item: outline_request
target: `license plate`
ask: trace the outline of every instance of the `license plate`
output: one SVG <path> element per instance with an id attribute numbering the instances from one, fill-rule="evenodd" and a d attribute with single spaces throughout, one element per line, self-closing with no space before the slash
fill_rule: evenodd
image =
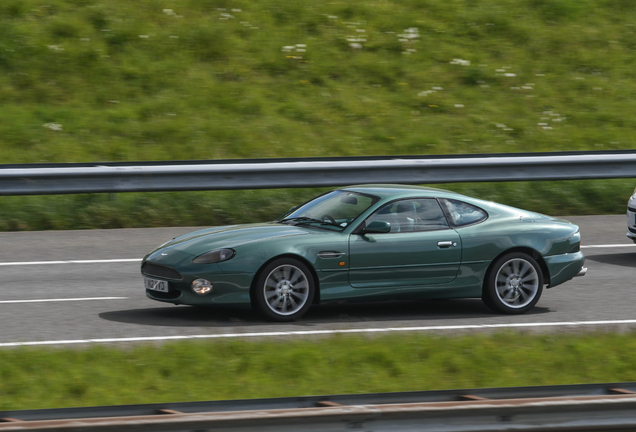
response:
<path id="1" fill-rule="evenodd" d="M 164 292 L 168 292 L 169 290 L 167 281 L 148 278 L 144 278 L 145 284 L 145 288 L 149 290 Z"/>

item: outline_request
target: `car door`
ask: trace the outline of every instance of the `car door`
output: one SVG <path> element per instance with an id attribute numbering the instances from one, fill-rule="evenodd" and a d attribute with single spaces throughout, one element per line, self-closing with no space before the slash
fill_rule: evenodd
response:
<path id="1" fill-rule="evenodd" d="M 350 284 L 357 288 L 367 288 L 401 286 L 419 286 L 448 283 L 456 278 L 461 260 L 461 239 L 455 230 L 451 229 L 437 200 L 433 198 L 399 200 L 385 205 L 368 218 L 360 228 L 349 238 L 350 260 Z M 373 221 L 388 222 L 391 231 L 382 233 L 372 233 L 363 231 Z"/>

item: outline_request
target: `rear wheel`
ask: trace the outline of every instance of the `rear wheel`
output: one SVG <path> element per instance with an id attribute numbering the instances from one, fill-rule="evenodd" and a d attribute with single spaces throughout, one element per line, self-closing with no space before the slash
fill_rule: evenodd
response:
<path id="1" fill-rule="evenodd" d="M 277 321 L 291 321 L 299 318 L 306 313 L 313 301 L 315 290 L 315 284 L 310 270 L 304 263 L 292 258 L 281 258 L 270 263 L 260 272 L 252 292 L 253 303 L 265 317 Z"/>
<path id="2" fill-rule="evenodd" d="M 543 290 L 543 276 L 539 265 L 534 258 L 524 253 L 511 253 L 501 257 L 494 262 L 487 275 L 482 299 L 487 306 L 495 311 L 510 314 L 521 314 L 531 309 L 538 302 Z"/>

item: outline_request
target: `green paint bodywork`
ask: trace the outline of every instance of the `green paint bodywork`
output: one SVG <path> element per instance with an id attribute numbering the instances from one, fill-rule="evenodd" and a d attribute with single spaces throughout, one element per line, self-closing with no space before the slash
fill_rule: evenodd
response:
<path id="1" fill-rule="evenodd" d="M 313 272 L 318 291 L 315 302 L 351 300 L 376 300 L 406 298 L 481 298 L 484 279 L 491 262 L 501 255 L 513 251 L 523 251 L 534 256 L 542 267 L 545 283 L 551 288 L 575 277 L 584 266 L 584 255 L 579 251 L 580 237 L 578 226 L 562 220 L 437 189 L 391 185 L 346 187 L 341 189 L 380 197 L 378 201 L 340 232 L 310 225 L 296 226 L 274 222 L 220 227 L 201 230 L 178 237 L 149 253 L 143 261 L 177 269 L 183 276 L 182 280 L 168 280 L 171 292 L 167 294 L 146 290 L 148 298 L 178 304 L 203 305 L 219 304 L 250 305 L 250 287 L 260 269 L 273 259 L 288 256 L 304 261 Z M 355 229 L 368 217 L 386 203 L 400 199 L 430 197 L 455 199 L 478 207 L 487 212 L 488 218 L 483 222 L 459 228 L 419 232 L 368 234 L 354 234 Z M 229 247 L 237 252 L 229 261 L 213 264 L 195 264 L 191 261 L 202 253 Z M 213 291 L 204 295 L 195 294 L 190 287 L 193 279 L 203 278 L 213 282 Z M 342 256 L 320 258 L 320 252 L 339 252 Z M 456 245 L 448 248 L 437 247 L 439 241 L 451 241 Z"/>

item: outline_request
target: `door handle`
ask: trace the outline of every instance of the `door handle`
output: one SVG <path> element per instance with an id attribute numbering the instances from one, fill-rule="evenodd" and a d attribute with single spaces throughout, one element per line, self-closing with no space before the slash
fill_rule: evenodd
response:
<path id="1" fill-rule="evenodd" d="M 437 243 L 438 247 L 440 247 L 445 248 L 458 245 L 456 244 L 458 243 L 451 241 L 440 241 Z"/>

